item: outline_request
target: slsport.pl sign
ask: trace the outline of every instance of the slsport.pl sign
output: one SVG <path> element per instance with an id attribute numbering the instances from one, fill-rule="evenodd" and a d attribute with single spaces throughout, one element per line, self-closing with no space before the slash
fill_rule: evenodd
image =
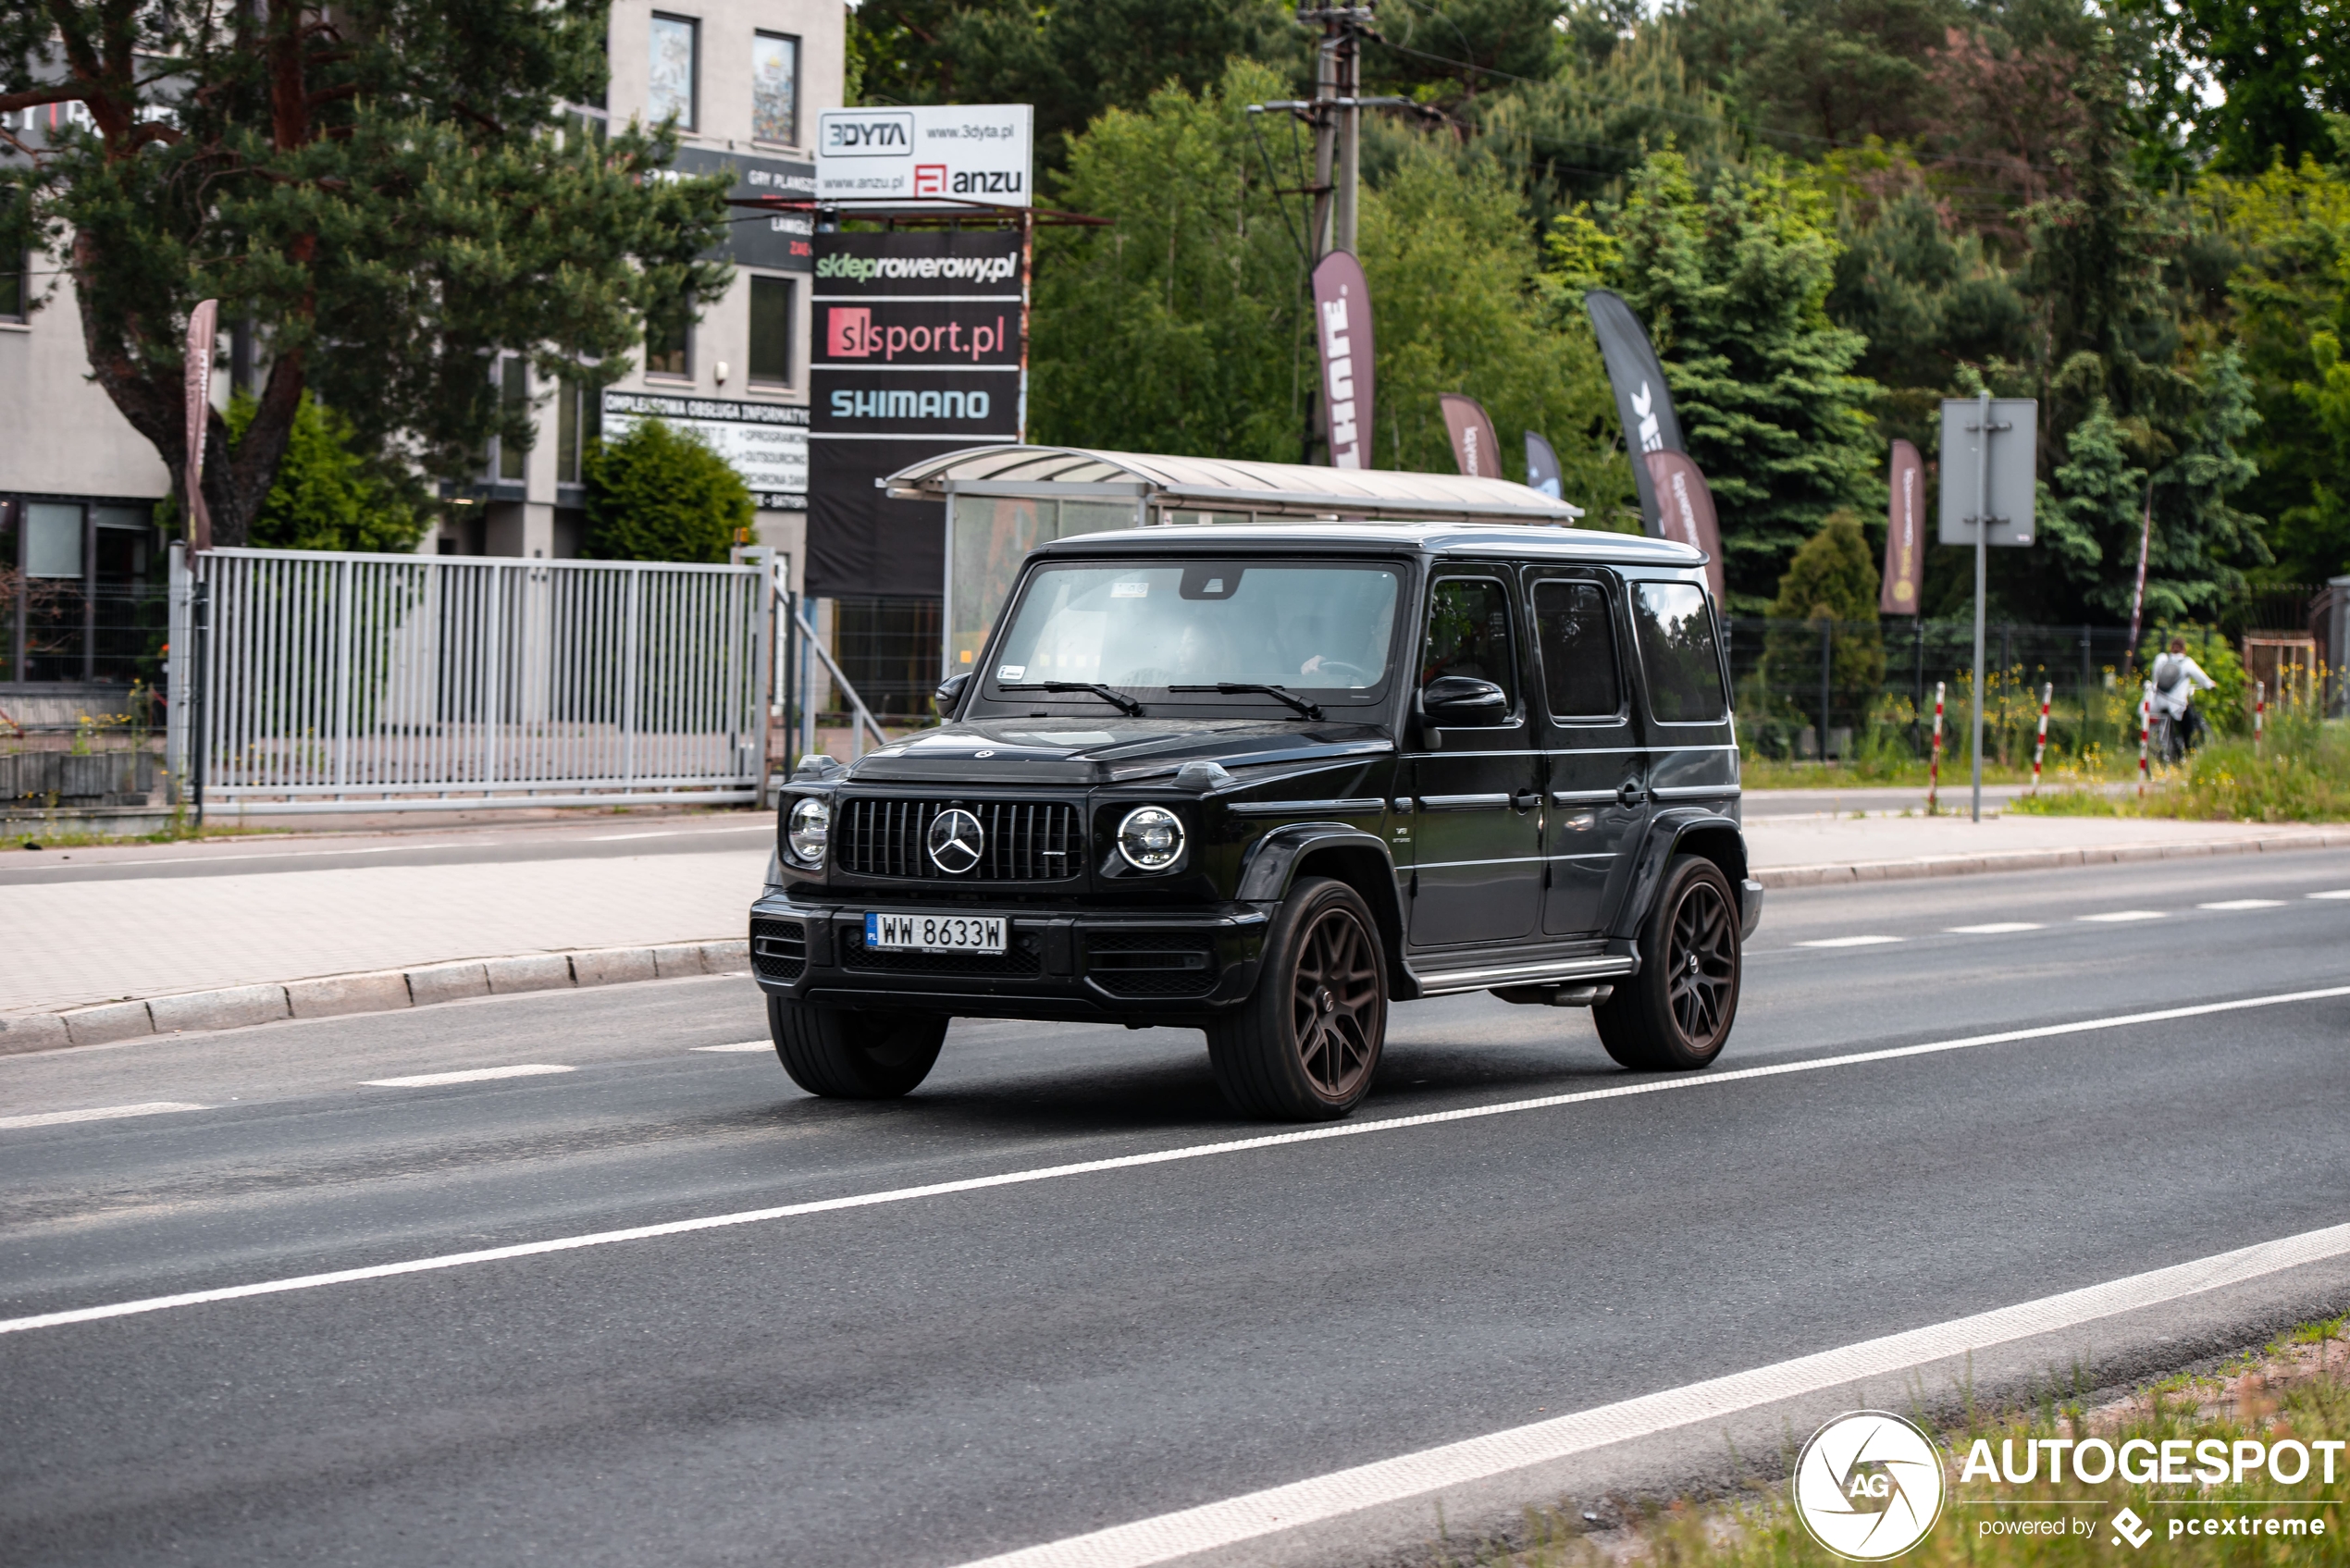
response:
<path id="1" fill-rule="evenodd" d="M 816 195 L 820 202 L 885 202 L 899 209 L 948 211 L 980 205 L 1023 207 L 1032 204 L 1033 107 L 1027 105 L 921 105 L 828 110 L 818 116 Z"/>

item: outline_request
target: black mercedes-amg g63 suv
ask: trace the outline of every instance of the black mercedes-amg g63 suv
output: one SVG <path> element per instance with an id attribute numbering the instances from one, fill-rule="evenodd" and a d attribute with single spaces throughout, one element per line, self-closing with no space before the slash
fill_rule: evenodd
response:
<path id="1" fill-rule="evenodd" d="M 752 959 L 783 1065 L 802 1088 L 830 1097 L 899 1096 L 931 1070 L 953 1017 L 1087 1019 L 1204 1029 L 1217 1081 L 1243 1114 L 1304 1119 L 1341 1117 L 1361 1102 L 1379 1065 L 1390 1002 L 1483 989 L 1515 1003 L 1589 1006 L 1608 1053 L 1634 1069 L 1701 1068 L 1715 1059 L 1731 1030 L 1762 890 L 1747 873 L 1725 650 L 1697 552 L 1666 541 L 1555 527 L 1368 524 L 1158 526 L 1058 540 L 1031 554 L 977 663 L 940 686 L 943 723 L 844 765 L 810 758 L 781 800 L 778 851 L 749 922 Z"/>

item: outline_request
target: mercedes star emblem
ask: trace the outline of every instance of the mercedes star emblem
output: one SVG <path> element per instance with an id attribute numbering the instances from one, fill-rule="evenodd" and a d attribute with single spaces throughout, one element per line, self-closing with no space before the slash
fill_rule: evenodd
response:
<path id="1" fill-rule="evenodd" d="M 927 833 L 927 852 L 934 864 L 948 874 L 964 874 L 973 870 L 980 861 L 984 837 L 981 823 L 971 812 L 959 808 L 943 811 L 934 818 Z"/>

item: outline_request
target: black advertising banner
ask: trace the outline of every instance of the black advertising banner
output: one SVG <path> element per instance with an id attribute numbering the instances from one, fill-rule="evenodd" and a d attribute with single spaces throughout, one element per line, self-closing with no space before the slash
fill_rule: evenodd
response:
<path id="1" fill-rule="evenodd" d="M 828 234 L 815 235 L 811 381 L 810 473 L 807 591 L 819 597 L 897 596 L 937 598 L 943 592 L 945 529 L 938 504 L 887 500 L 875 481 L 925 457 L 966 447 L 1019 439 L 1021 408 L 1021 246 L 1017 230 Z"/>
<path id="2" fill-rule="evenodd" d="M 737 208 L 731 210 L 729 240 L 722 253 L 737 264 L 759 270 L 809 272 L 814 265 L 813 220 L 807 211 L 773 212 Z M 736 178 L 729 198 L 779 197 L 802 201 L 811 199 L 815 190 L 815 167 L 811 164 L 680 147 L 671 166 L 677 174 L 698 176 L 728 171 Z"/>
<path id="3" fill-rule="evenodd" d="M 1697 465 L 1684 452 L 1656 451 L 1646 454 L 1642 466 L 1647 469 L 1659 497 L 1664 521 L 1663 536 L 1688 545 L 1707 554 L 1706 573 L 1717 606 L 1725 599 L 1725 577 L 1715 508 L 1709 488 Z"/>
<path id="4" fill-rule="evenodd" d="M 1920 614 L 1923 572 L 1923 463 L 1916 446 L 1903 438 L 1892 442 L 1887 537 L 1880 599 L 1880 613 Z"/>
<path id="5" fill-rule="evenodd" d="M 1317 340 L 1324 374 L 1320 420 L 1331 467 L 1355 470 L 1370 468 L 1374 412 L 1375 348 L 1369 291 L 1360 263 L 1349 253 L 1336 250 L 1324 257 L 1311 275 L 1317 310 Z"/>
<path id="6" fill-rule="evenodd" d="M 1619 409 L 1647 533 L 1664 537 L 1664 521 L 1645 454 L 1659 451 L 1682 452 L 1687 451 L 1660 364 L 1646 333 L 1627 303 L 1610 290 L 1591 290 L 1584 296 Z"/>
<path id="7" fill-rule="evenodd" d="M 1562 471 L 1554 451 L 1545 438 L 1530 429 L 1525 435 L 1527 485 L 1552 500 L 1562 499 L 1563 489 Z"/>

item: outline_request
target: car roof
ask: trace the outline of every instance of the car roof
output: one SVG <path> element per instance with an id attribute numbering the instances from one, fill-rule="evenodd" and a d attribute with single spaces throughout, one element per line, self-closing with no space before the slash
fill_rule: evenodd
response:
<path id="1" fill-rule="evenodd" d="M 1072 536 L 1040 545 L 1034 553 L 1044 556 L 1147 553 L 1221 553 L 1228 550 L 1307 549 L 1315 552 L 1373 549 L 1434 556 L 1505 556 L 1511 559 L 1650 564 L 1672 568 L 1695 567 L 1707 561 L 1704 553 L 1677 541 L 1596 530 L 1541 525 L 1405 522 L 1337 522 L 1242 525 L 1197 524 L 1160 525 Z"/>

